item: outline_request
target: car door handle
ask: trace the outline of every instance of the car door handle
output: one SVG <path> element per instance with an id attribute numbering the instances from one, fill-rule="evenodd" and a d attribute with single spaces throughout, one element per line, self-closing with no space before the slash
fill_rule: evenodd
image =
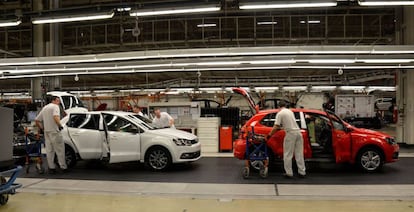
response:
<path id="1" fill-rule="evenodd" d="M 72 136 L 79 136 L 81 134 L 79 133 L 76 133 L 72 134 Z"/>

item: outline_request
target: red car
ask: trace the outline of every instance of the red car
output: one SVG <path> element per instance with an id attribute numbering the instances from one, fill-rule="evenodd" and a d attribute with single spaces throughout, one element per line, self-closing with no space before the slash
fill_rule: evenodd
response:
<path id="1" fill-rule="evenodd" d="M 316 110 L 311 110 L 295 108 L 293 110 L 299 127 L 300 127 L 304 142 L 304 156 L 306 161 L 330 161 L 338 163 L 349 163 L 358 165 L 363 170 L 370 172 L 379 170 L 383 164 L 397 161 L 399 154 L 399 147 L 394 138 L 387 134 L 366 129 L 356 128 L 345 122 L 332 113 Z M 239 159 L 245 159 L 246 141 L 246 135 L 252 128 L 253 122 L 255 134 L 267 135 L 273 127 L 276 115 L 279 109 L 259 111 L 249 120 L 245 124 L 241 129 L 239 138 L 234 141 L 234 156 Z M 284 130 L 280 130 L 273 135 L 267 142 L 269 156 L 270 160 L 283 159 L 283 141 L 285 134 Z M 245 96 L 246 92 L 242 89 L 235 87 L 234 91 Z M 252 160 L 251 164 L 254 168 L 258 168 L 259 164 Z M 256 110 L 254 105 L 250 104 L 251 108 Z"/>

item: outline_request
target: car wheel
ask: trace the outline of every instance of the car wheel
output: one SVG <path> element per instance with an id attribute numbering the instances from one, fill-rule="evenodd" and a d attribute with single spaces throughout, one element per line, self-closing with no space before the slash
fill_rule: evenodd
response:
<path id="1" fill-rule="evenodd" d="M 366 148 L 362 150 L 361 150 L 359 154 L 358 153 L 357 161 L 359 168 L 360 168 L 364 171 L 369 172 L 373 172 L 377 171 L 381 169 L 383 165 L 383 155 L 378 149 L 374 148 Z"/>
<path id="2" fill-rule="evenodd" d="M 169 168 L 172 162 L 172 159 L 170 154 L 168 150 L 162 147 L 155 147 L 148 150 L 148 151 L 145 158 L 145 163 L 148 167 L 154 171 L 163 171 Z"/>
<path id="3" fill-rule="evenodd" d="M 70 146 L 66 145 L 65 148 L 65 159 L 66 163 L 69 168 L 73 168 L 76 165 L 77 161 L 76 155 L 74 151 Z"/>

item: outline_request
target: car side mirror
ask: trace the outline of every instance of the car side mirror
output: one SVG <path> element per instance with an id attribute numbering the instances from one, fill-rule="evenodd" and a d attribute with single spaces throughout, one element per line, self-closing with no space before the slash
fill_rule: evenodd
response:
<path id="1" fill-rule="evenodd" d="M 352 131 L 352 129 L 347 127 L 345 129 L 346 134 L 347 133 L 353 132 Z"/>

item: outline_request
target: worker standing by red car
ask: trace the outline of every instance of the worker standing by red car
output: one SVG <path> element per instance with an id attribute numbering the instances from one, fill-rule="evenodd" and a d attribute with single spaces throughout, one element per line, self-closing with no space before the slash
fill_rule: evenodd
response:
<path id="1" fill-rule="evenodd" d="M 281 109 L 276 116 L 274 125 L 271 131 L 268 135 L 268 139 L 277 131 L 283 128 L 286 133 L 284 140 L 283 147 L 283 157 L 285 173 L 285 177 L 289 178 L 293 178 L 292 162 L 293 154 L 294 154 L 298 170 L 299 177 L 306 177 L 306 170 L 304 161 L 303 144 L 303 140 L 301 132 L 296 122 L 294 114 L 292 111 L 286 108 L 286 104 L 284 101 L 280 101 L 279 105 Z"/>

